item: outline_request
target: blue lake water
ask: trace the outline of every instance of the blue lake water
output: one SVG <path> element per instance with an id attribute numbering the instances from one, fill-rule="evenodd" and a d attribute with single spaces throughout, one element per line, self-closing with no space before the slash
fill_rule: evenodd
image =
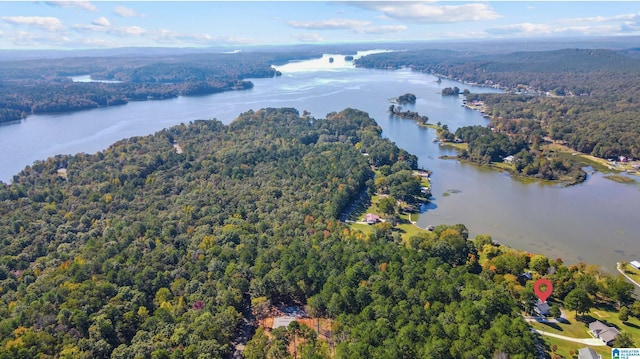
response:
<path id="1" fill-rule="evenodd" d="M 323 59 L 298 62 L 279 67 L 283 77 L 251 80 L 256 84 L 252 90 L 228 92 L 206 96 L 184 97 L 159 101 L 134 102 L 121 106 L 61 114 L 31 116 L 18 123 L 0 126 L 0 181 L 8 182 L 26 165 L 57 154 L 94 153 L 123 138 L 150 134 L 167 127 L 195 120 L 216 118 L 227 124 L 244 111 L 268 107 L 296 107 L 299 111 L 308 110 L 316 117 L 323 117 L 328 113 L 350 107 L 366 111 L 383 127 L 383 135 L 419 157 L 419 165 L 433 171 L 433 202 L 417 221 L 423 227 L 428 225 L 465 223 L 473 235 L 485 233 L 504 244 L 574 263 L 581 261 L 598 264 L 613 272 L 617 261 L 640 259 L 640 223 L 637 219 L 640 212 L 640 189 L 635 185 L 620 184 L 606 179 L 599 173 L 590 176 L 586 183 L 567 188 L 515 181 L 506 174 L 451 160 L 442 160 L 437 157 L 456 152 L 433 142 L 435 131 L 415 126 L 412 121 L 391 118 L 388 114 L 389 99 L 408 92 L 416 94 L 418 102 L 410 108 L 429 117 L 432 123 L 443 122 L 453 130 L 460 126 L 487 123 L 478 112 L 461 107 L 463 98 L 440 96 L 441 88 L 455 86 L 475 92 L 497 91 L 444 80 L 440 84 L 430 75 L 403 70 L 392 71 L 356 69 L 340 55 L 331 55 L 335 62 L 329 63 L 327 54 Z"/>

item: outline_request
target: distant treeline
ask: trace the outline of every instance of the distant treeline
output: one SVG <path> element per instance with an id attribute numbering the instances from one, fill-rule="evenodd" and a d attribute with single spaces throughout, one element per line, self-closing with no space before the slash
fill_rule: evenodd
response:
<path id="1" fill-rule="evenodd" d="M 551 51 L 528 52 L 494 55 L 482 55 L 443 50 L 420 50 L 374 54 L 356 60 L 357 67 L 395 69 L 405 66 L 418 71 L 442 75 L 452 79 L 483 85 L 499 86 L 509 91 L 504 94 L 474 94 L 466 100 L 478 99 L 485 102 L 487 115 L 492 118 L 494 127 L 511 134 L 520 134 L 532 141 L 548 136 L 553 140 L 563 141 L 575 150 L 606 158 L 620 155 L 635 158 L 640 157 L 640 124 L 636 119 L 640 109 L 640 59 L 636 51 L 617 51 L 601 49 L 566 49 Z"/>
<path id="2" fill-rule="evenodd" d="M 247 53 L 225 54 L 198 54 L 169 57 L 119 57 L 50 59 L 4 62 L 0 68 L 0 122 L 14 121 L 24 118 L 30 114 L 71 111 L 124 104 L 130 101 L 171 98 L 182 95 L 200 95 L 232 90 L 248 89 L 254 85 L 246 78 L 259 78 L 272 77 L 280 75 L 271 65 L 288 61 L 293 58 L 306 58 L 320 55 L 309 53 L 285 53 L 275 54 Z M 122 83 L 74 83 L 69 77 L 87 74 L 94 80 L 116 80 Z"/>

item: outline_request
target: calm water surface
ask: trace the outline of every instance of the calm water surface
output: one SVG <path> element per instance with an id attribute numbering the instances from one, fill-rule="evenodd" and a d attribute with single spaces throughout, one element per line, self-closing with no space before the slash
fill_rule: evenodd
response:
<path id="1" fill-rule="evenodd" d="M 406 70 L 390 71 L 355 69 L 339 55 L 332 55 L 335 63 L 329 63 L 327 55 L 323 59 L 292 63 L 278 68 L 284 75 L 278 78 L 253 80 L 254 89 L 197 97 L 182 97 L 170 100 L 137 102 L 121 106 L 64 114 L 31 116 L 20 123 L 0 126 L 0 180 L 7 182 L 26 165 L 57 154 L 94 153 L 123 138 L 150 134 L 167 127 L 195 120 L 216 118 L 227 124 L 241 113 L 251 109 L 286 106 L 309 111 L 316 117 L 323 117 L 328 113 L 350 107 L 367 111 L 383 127 L 383 135 L 419 157 L 421 166 L 433 170 L 433 203 L 427 207 L 417 223 L 422 225 L 466 223 L 472 235 L 487 233 L 501 243 L 574 263 L 580 261 L 599 264 L 613 272 L 616 261 L 640 259 L 640 191 L 636 185 L 624 185 L 607 180 L 599 173 L 590 176 L 586 183 L 568 188 L 515 181 L 505 174 L 454 161 L 437 159 L 440 155 L 456 153 L 433 142 L 434 130 L 420 128 L 410 121 L 390 118 L 386 112 L 389 99 L 410 91 L 419 97 L 412 109 L 430 117 L 431 122 L 444 122 L 453 130 L 460 126 L 487 123 L 478 113 L 461 107 L 462 98 L 440 96 L 439 91 L 444 87 L 455 86 L 475 92 L 494 91 L 447 81 L 438 84 L 435 77 Z"/>

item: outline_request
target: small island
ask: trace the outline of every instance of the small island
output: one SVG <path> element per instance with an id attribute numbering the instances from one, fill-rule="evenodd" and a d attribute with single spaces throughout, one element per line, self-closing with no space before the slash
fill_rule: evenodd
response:
<path id="1" fill-rule="evenodd" d="M 396 98 L 396 103 L 401 104 L 415 104 L 416 102 L 416 98 L 415 94 L 410 93 L 406 93 L 406 94 L 400 96 Z"/>
<path id="2" fill-rule="evenodd" d="M 441 92 L 442 95 L 445 96 L 458 96 L 460 93 L 460 89 L 457 87 L 452 87 L 454 88 L 449 87 L 445 87 Z"/>

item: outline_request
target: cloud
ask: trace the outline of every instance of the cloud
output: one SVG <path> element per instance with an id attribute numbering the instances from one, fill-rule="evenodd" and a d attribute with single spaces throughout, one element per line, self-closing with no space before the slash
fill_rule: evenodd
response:
<path id="1" fill-rule="evenodd" d="M 295 39 L 301 42 L 320 42 L 325 40 L 322 37 L 315 33 L 310 33 L 308 34 L 301 34 L 293 36 Z"/>
<path id="2" fill-rule="evenodd" d="M 400 32 L 407 30 L 407 26 L 403 25 L 372 26 L 371 21 L 347 19 L 328 19 L 330 20 L 310 21 L 305 22 L 299 21 L 289 21 L 288 25 L 294 28 L 309 30 L 350 30 L 355 33 L 360 34 L 383 34 Z M 304 35 L 298 35 L 294 38 L 298 38 Z M 313 40 L 313 34 L 309 36 Z M 305 40 L 299 40 L 302 41 L 308 42 Z"/>
<path id="3" fill-rule="evenodd" d="M 371 27 L 367 27 L 357 30 L 356 31 L 360 33 L 369 34 L 382 34 L 395 33 L 405 31 L 407 30 L 407 26 L 403 25 L 388 25 L 386 26 Z"/>
<path id="4" fill-rule="evenodd" d="M 289 21 L 288 25 L 294 28 L 312 30 L 336 30 L 353 29 L 357 29 L 368 25 L 371 23 L 368 21 L 359 20 L 343 19 L 328 19 L 330 20 L 312 21 L 303 22 L 299 21 Z"/>
<path id="5" fill-rule="evenodd" d="M 114 28 L 109 31 L 110 33 L 119 35 L 124 36 L 140 36 L 148 32 L 147 31 L 147 30 L 141 27 L 137 26 L 130 26 L 128 27 L 120 27 Z"/>
<path id="6" fill-rule="evenodd" d="M 0 19 L 9 24 L 26 26 L 38 28 L 46 30 L 52 32 L 60 31 L 64 29 L 64 27 L 59 19 L 54 17 L 25 16 L 5 16 Z"/>
<path id="7" fill-rule="evenodd" d="M 114 9 L 113 13 L 121 17 L 134 17 L 138 16 L 140 17 L 144 17 L 144 15 L 140 14 L 137 13 L 134 9 L 128 8 L 124 6 L 118 6 Z"/>
<path id="8" fill-rule="evenodd" d="M 16 31 L 14 32 L 7 32 L 3 38 L 15 45 L 31 47 L 36 46 L 43 46 L 51 47 L 52 45 L 57 46 L 67 46 L 71 40 L 66 36 L 60 36 L 59 33 L 33 33 L 25 31 Z"/>
<path id="9" fill-rule="evenodd" d="M 438 5 L 430 3 L 418 2 L 352 2 L 351 5 L 367 9 L 381 12 L 388 17 L 400 20 L 422 23 L 449 23 L 490 20 L 501 18 L 502 16 L 490 8 L 489 5 L 481 3 L 472 3 L 460 5 Z"/>
<path id="10" fill-rule="evenodd" d="M 545 24 L 521 23 L 519 24 L 513 24 L 501 26 L 497 26 L 486 30 L 488 33 L 496 35 L 546 35 L 556 32 L 552 26 Z"/>
<path id="11" fill-rule="evenodd" d="M 141 27 L 137 26 L 119 27 L 113 26 L 108 19 L 104 17 L 100 17 L 92 21 L 92 24 L 76 24 L 71 27 L 78 32 L 90 32 L 107 33 L 112 35 L 121 36 L 140 36 L 145 34 L 149 31 Z"/>
<path id="12" fill-rule="evenodd" d="M 569 26 L 545 24 L 523 23 L 515 24 L 494 27 L 486 30 L 488 34 L 503 36 L 538 36 L 561 35 L 569 36 L 570 35 L 616 35 L 625 31 L 624 26 L 618 25 L 591 25 Z M 640 29 L 637 25 L 635 29 L 629 28 L 629 30 L 636 31 Z"/>
<path id="13" fill-rule="evenodd" d="M 100 17 L 92 21 L 92 24 L 97 25 L 95 26 L 110 27 L 111 25 L 108 19 L 104 17 Z"/>
<path id="14" fill-rule="evenodd" d="M 48 5 L 63 8 L 78 8 L 89 11 L 95 11 L 97 10 L 96 6 L 91 3 L 90 1 L 86 0 L 75 0 L 73 1 L 45 1 L 44 3 Z"/>
<path id="15" fill-rule="evenodd" d="M 241 37 L 227 36 L 214 37 L 208 34 L 181 33 L 166 29 L 165 29 L 149 32 L 148 37 L 156 42 L 164 44 L 178 45 L 201 44 L 199 45 L 220 44 L 252 44 L 256 42 L 251 39 Z"/>
<path id="16" fill-rule="evenodd" d="M 592 17 L 584 18 L 574 18 L 562 19 L 558 22 L 565 23 L 579 23 L 584 22 L 589 23 L 598 22 L 596 23 L 610 22 L 631 21 L 635 21 L 639 18 L 639 14 L 622 14 L 624 15 L 619 15 L 607 17 L 601 16 Z"/>

